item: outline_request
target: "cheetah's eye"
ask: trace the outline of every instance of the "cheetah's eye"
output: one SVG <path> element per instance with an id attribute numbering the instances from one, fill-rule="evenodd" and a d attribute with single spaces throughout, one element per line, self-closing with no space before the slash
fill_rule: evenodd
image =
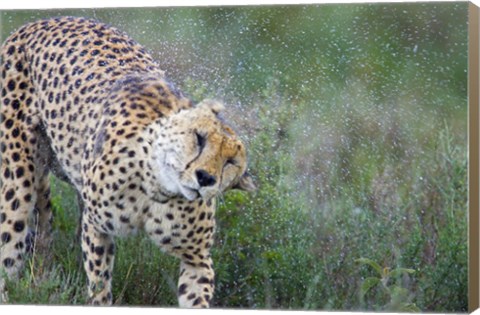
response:
<path id="1" fill-rule="evenodd" d="M 200 132 L 195 132 L 197 140 L 197 144 L 200 149 L 200 153 L 202 151 L 206 144 L 206 136 L 199 133 Z"/>

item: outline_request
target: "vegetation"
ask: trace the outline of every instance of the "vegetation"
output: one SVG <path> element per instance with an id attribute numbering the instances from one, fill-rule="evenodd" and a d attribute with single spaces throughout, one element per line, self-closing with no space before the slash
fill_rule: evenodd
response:
<path id="1" fill-rule="evenodd" d="M 60 14 L 86 15 L 116 25 L 153 51 L 173 81 L 196 100 L 219 95 L 229 104 L 226 115 L 248 144 L 251 171 L 259 188 L 255 194 L 232 191 L 222 196 L 217 211 L 218 227 L 213 255 L 216 273 L 215 307 L 344 310 L 467 312 L 467 80 L 467 3 L 419 3 L 378 5 L 330 5 L 282 7 L 257 7 L 91 10 L 40 12 L 26 11 L 2 12 L 2 24 L 15 28 L 28 20 Z M 85 302 L 85 277 L 79 262 L 80 248 L 75 236 L 78 217 L 73 190 L 53 178 L 55 240 L 52 258 L 33 257 L 20 283 L 7 283 L 12 303 L 81 304 Z M 143 236 L 120 240 L 115 264 L 113 293 L 117 304 L 174 306 L 178 261 L 163 254 Z"/>

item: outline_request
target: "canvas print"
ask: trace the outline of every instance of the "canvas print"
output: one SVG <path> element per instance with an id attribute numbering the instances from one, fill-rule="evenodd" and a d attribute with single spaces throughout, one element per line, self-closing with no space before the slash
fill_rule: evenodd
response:
<path id="1" fill-rule="evenodd" d="M 423 312 L 466 312 L 468 307 L 467 156 L 468 2 L 332 4 L 30 10 L 4 10 L 0 12 L 1 37 L 0 172 L 0 294 L 2 304 L 103 305 L 303 310 Z"/>

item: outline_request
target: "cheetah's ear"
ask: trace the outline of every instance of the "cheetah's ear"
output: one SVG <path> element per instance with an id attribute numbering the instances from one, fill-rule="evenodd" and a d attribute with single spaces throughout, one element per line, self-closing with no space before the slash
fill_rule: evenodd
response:
<path id="1" fill-rule="evenodd" d="M 256 191 L 257 187 L 255 185 L 251 176 L 248 172 L 245 172 L 241 177 L 238 183 L 233 186 L 232 189 L 236 189 L 243 190 L 248 192 L 252 192 Z"/>
<path id="2" fill-rule="evenodd" d="M 203 108 L 211 110 L 215 115 L 219 114 L 223 109 L 224 111 L 224 105 L 220 102 L 215 100 L 209 99 L 205 99 L 196 106 L 199 108 Z"/>

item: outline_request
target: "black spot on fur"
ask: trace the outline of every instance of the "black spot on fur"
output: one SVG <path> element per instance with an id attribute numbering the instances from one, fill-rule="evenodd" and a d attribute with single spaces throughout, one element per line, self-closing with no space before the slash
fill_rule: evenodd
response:
<path id="1" fill-rule="evenodd" d="M 202 277 L 196 282 L 199 284 L 208 284 L 212 282 L 207 278 L 205 277 Z"/>
<path id="2" fill-rule="evenodd" d="M 187 290 L 186 292 L 187 287 L 188 287 L 186 283 L 184 283 L 180 285 L 178 289 L 178 295 L 180 296 L 186 294 Z"/>
<path id="3" fill-rule="evenodd" d="M 104 253 L 104 247 L 102 246 L 96 246 L 95 248 L 95 252 L 98 256 L 102 256 Z"/>
<path id="4" fill-rule="evenodd" d="M 14 200 L 11 205 L 11 209 L 12 211 L 16 211 L 19 207 L 20 205 L 20 201 L 18 199 L 14 199 Z"/>
<path id="5" fill-rule="evenodd" d="M 21 220 L 14 222 L 14 230 L 17 232 L 22 232 L 24 230 L 25 226 L 25 225 L 24 221 L 19 221 Z"/>
<path id="6" fill-rule="evenodd" d="M 202 298 L 201 297 L 197 297 L 199 298 L 195 299 L 192 305 L 194 306 L 198 305 L 202 302 Z"/>
<path id="7" fill-rule="evenodd" d="M 7 201 L 7 202 L 11 200 L 13 198 L 14 194 L 15 194 L 14 189 L 11 189 L 7 191 L 5 195 L 5 201 Z"/>
<path id="8" fill-rule="evenodd" d="M 3 262 L 3 265 L 7 268 L 9 268 L 13 266 L 14 264 L 14 260 L 11 258 L 5 258 Z"/>
<path id="9" fill-rule="evenodd" d="M 6 243 L 10 242 L 11 238 L 11 234 L 7 232 L 5 232 L 1 234 L 1 241 L 6 244 Z"/>

